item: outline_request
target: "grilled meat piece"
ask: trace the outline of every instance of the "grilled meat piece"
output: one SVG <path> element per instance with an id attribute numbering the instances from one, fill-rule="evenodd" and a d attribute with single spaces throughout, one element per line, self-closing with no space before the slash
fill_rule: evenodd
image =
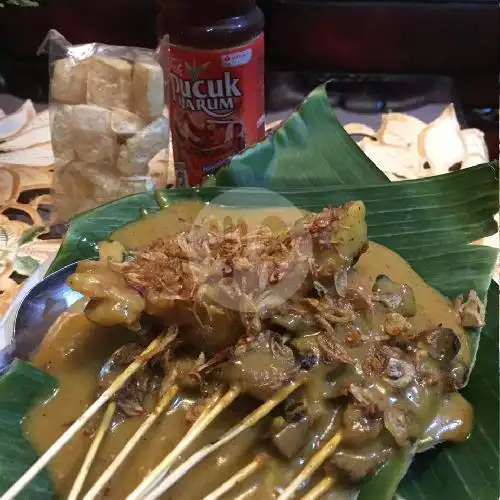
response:
<path id="1" fill-rule="evenodd" d="M 93 300 L 87 312 L 89 319 L 98 323 L 134 325 L 142 312 L 159 317 L 167 323 L 174 322 L 180 326 L 188 342 L 211 354 L 235 344 L 241 339 L 255 336 L 260 330 L 261 317 L 296 293 L 313 286 L 315 280 L 325 280 L 349 268 L 353 262 L 367 248 L 367 234 L 364 203 L 350 202 L 341 207 L 324 209 L 320 214 L 307 214 L 291 228 L 275 235 L 267 226 L 260 226 L 250 231 L 244 222 L 225 230 L 210 220 L 188 232 L 182 232 L 172 239 L 160 239 L 137 252 L 124 262 L 82 263 L 69 281 L 70 285 Z"/>
<path id="2" fill-rule="evenodd" d="M 399 314 L 405 317 L 413 317 L 416 313 L 416 304 L 413 290 L 407 284 L 400 284 L 393 281 L 386 275 L 379 275 L 376 280 L 373 286 L 373 300 L 383 304 L 391 311 Z"/>
<path id="3" fill-rule="evenodd" d="M 134 289 L 130 287 L 122 275 L 111 268 L 111 261 L 82 261 L 78 266 L 76 272 L 68 278 L 68 284 L 75 290 L 92 299 L 87 306 L 86 315 L 91 321 L 108 326 L 118 325 L 137 326 L 141 315 L 146 307 L 146 303 L 142 296 Z"/>
<path id="4" fill-rule="evenodd" d="M 353 403 L 349 403 L 346 408 L 343 415 L 343 443 L 355 448 L 366 444 L 376 439 L 384 428 L 382 420 L 379 416 L 374 416 L 367 414 L 359 404 Z"/>
<path id="5" fill-rule="evenodd" d="M 147 398 L 154 393 L 159 383 L 159 379 L 155 374 L 149 365 L 145 365 L 135 373 L 121 389 L 116 393 L 115 398 L 118 408 L 126 417 L 131 417 L 143 414 L 146 410 Z M 98 388 L 100 392 L 106 390 L 113 382 L 142 352 L 143 348 L 137 344 L 136 343 L 126 344 L 113 353 L 100 370 L 98 382 Z"/>
<path id="6" fill-rule="evenodd" d="M 310 426 L 306 418 L 298 421 L 288 423 L 284 422 L 273 434 L 271 438 L 272 442 L 283 456 L 287 458 L 291 458 L 296 455 L 305 443 Z"/>
<path id="7" fill-rule="evenodd" d="M 361 448 L 352 448 L 340 447 L 331 459 L 326 463 L 325 467 L 328 472 L 332 472 L 336 469 L 340 469 L 346 473 L 351 481 L 356 482 L 360 480 L 364 477 L 374 472 L 384 463 L 390 458 L 394 450 L 390 443 L 383 440 L 377 440 Z"/>
<path id="8" fill-rule="evenodd" d="M 468 296 L 467 301 L 464 302 L 463 296 L 461 295 L 456 298 L 454 305 L 455 309 L 463 327 L 468 328 L 482 328 L 485 324 L 485 306 L 478 296 L 476 290 L 470 290 Z"/>
<path id="9" fill-rule="evenodd" d="M 291 349 L 279 342 L 271 332 L 264 332 L 252 342 L 241 346 L 235 350 L 234 359 L 222 365 L 218 368 L 219 377 L 229 385 L 236 384 L 241 386 L 242 390 L 258 399 L 265 401 L 278 390 L 294 378 L 300 369 Z"/>

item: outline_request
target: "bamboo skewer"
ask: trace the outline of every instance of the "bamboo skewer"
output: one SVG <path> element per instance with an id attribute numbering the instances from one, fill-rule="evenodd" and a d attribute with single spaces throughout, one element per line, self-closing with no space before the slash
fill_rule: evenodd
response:
<path id="1" fill-rule="evenodd" d="M 143 437 L 157 420 L 160 415 L 164 412 L 172 400 L 176 395 L 178 391 L 178 386 L 174 384 L 168 390 L 159 402 L 153 411 L 141 425 L 134 435 L 128 441 L 113 461 L 98 479 L 96 482 L 83 498 L 83 500 L 92 500 L 96 498 L 109 481 Z"/>
<path id="2" fill-rule="evenodd" d="M 304 481 L 311 477 L 312 475 L 336 449 L 342 438 L 342 434 L 340 430 L 314 455 L 311 458 L 303 469 L 281 494 L 278 498 L 278 500 L 288 500 L 293 497 Z"/>
<path id="3" fill-rule="evenodd" d="M 335 482 L 332 477 L 325 477 L 305 495 L 300 500 L 315 500 L 319 499 L 322 495 L 332 488 Z"/>
<path id="4" fill-rule="evenodd" d="M 186 473 L 197 464 L 205 458 L 223 446 L 254 425 L 285 399 L 289 395 L 297 389 L 304 382 L 303 378 L 291 383 L 277 392 L 271 399 L 264 403 L 255 410 L 242 421 L 227 432 L 216 442 L 202 448 L 194 454 L 178 467 L 171 472 L 169 476 L 157 487 L 146 495 L 143 499 L 152 500 L 158 498 L 182 477 Z"/>
<path id="5" fill-rule="evenodd" d="M 80 493 L 101 444 L 106 434 L 110 427 L 116 408 L 116 404 L 113 400 L 108 406 L 104 414 L 96 434 L 90 446 L 81 468 L 68 496 L 68 500 L 76 500 Z"/>
<path id="6" fill-rule="evenodd" d="M 137 500 L 143 497 L 148 491 L 156 486 L 162 479 L 172 465 L 178 458 L 181 453 L 201 434 L 216 417 L 236 399 L 241 392 L 238 386 L 231 387 L 221 398 L 218 393 L 209 401 L 202 413 L 194 423 L 186 434 L 174 448 L 162 461 L 142 482 L 127 498 L 127 500 Z"/>
<path id="7" fill-rule="evenodd" d="M 136 373 L 147 361 L 160 352 L 174 340 L 177 334 L 168 334 L 154 339 L 149 345 L 115 380 L 101 395 L 51 446 L 2 496 L 0 500 L 13 500 L 24 488 L 52 459 L 73 437 L 77 432 L 83 428 L 86 424 L 114 395 L 134 373 Z"/>
<path id="8" fill-rule="evenodd" d="M 267 455 L 261 454 L 227 480 L 215 490 L 203 498 L 203 500 L 217 500 L 251 475 L 264 465 L 264 464 L 267 459 Z"/>

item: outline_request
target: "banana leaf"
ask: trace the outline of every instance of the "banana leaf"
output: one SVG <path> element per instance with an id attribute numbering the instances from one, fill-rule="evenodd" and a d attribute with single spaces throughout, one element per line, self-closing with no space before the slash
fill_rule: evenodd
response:
<path id="1" fill-rule="evenodd" d="M 327 95 L 327 83 L 314 89 L 304 102 L 278 129 L 270 138 L 245 151 L 231 160 L 230 167 L 222 170 L 217 175 L 217 186 L 254 186 L 277 190 L 292 187 L 315 187 L 327 185 L 371 184 L 388 182 L 387 177 L 364 154 L 354 143 L 336 117 L 329 103 Z"/>
<path id="2" fill-rule="evenodd" d="M 6 491 L 16 477 L 20 477 L 25 470 L 36 460 L 37 456 L 35 451 L 23 435 L 22 422 L 26 414 L 34 405 L 50 396 L 58 387 L 57 379 L 25 362 L 16 359 L 7 372 L 0 380 L 0 492 Z M 21 500 L 37 499 L 44 500 L 53 498 L 54 493 L 51 480 L 47 471 L 43 470 L 21 493 L 17 498 Z"/>
<path id="3" fill-rule="evenodd" d="M 151 192 L 127 197 L 80 215 L 72 220 L 64 242 L 51 268 L 52 272 L 70 263 L 97 255 L 97 243 L 108 238 L 116 229 L 149 213 L 167 209 L 173 204 L 187 200 L 214 201 L 223 193 L 225 204 L 241 207 L 274 206 L 279 203 L 276 192 L 297 207 L 313 211 L 359 198 L 366 203 L 370 239 L 384 244 L 404 257 L 427 282 L 450 297 L 474 288 L 482 298 L 486 297 L 497 252 L 493 249 L 469 245 L 473 241 L 495 233 L 497 228 L 492 216 L 498 211 L 498 162 L 493 162 L 459 172 L 422 180 L 391 183 L 361 151 L 345 132 L 334 115 L 323 86 L 318 88 L 273 136 L 233 159 L 227 168 L 217 174 L 215 187 Z M 476 408 L 476 426 L 470 440 L 463 445 L 442 447 L 419 456 L 401 484 L 400 483 L 414 457 L 414 449 L 405 449 L 361 487 L 360 499 L 389 500 L 395 493 L 406 500 L 425 498 L 448 498 L 451 490 L 457 500 L 494 498 L 485 494 L 498 490 L 498 342 L 495 334 L 498 323 L 498 288 L 495 284 L 489 291 L 488 324 L 483 334 L 488 340 L 482 342 L 474 371 L 464 394 Z M 472 347 L 474 357 L 479 345 L 480 331 L 474 331 Z M 469 467 L 469 461 L 477 461 L 478 467 Z M 4 452 L 0 447 L 0 460 Z"/>
<path id="4" fill-rule="evenodd" d="M 121 199 L 73 218 L 61 248 L 49 271 L 53 271 L 78 260 L 97 256 L 97 243 L 125 224 L 138 219 L 144 212 L 151 213 L 175 203 L 185 201 L 199 201 L 208 202 L 224 194 L 224 202 L 241 208 L 246 207 L 276 206 L 277 193 L 298 208 L 317 211 L 328 205 L 340 204 L 352 199 L 362 199 L 367 207 L 367 217 L 370 239 L 388 246 L 412 263 L 435 256 L 457 251 L 459 246 L 495 233 L 498 228 L 492 216 L 498 211 L 498 162 L 490 162 L 464 171 L 421 180 L 367 186 L 359 185 L 325 187 L 319 186 L 313 190 L 305 189 L 293 189 L 273 191 L 254 188 L 229 188 L 221 187 L 167 190 L 155 193 L 144 193 Z"/>

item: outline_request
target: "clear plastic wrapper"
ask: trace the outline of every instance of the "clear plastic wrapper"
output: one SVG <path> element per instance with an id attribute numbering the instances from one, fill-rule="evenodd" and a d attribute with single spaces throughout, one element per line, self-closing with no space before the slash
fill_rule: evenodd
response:
<path id="1" fill-rule="evenodd" d="M 55 158 L 53 192 L 57 220 L 64 221 L 81 212 L 124 196 L 162 186 L 158 184 L 167 175 L 150 169 L 150 161 L 164 149 L 168 156 L 169 140 L 169 123 L 165 106 L 165 84 L 163 70 L 158 61 L 158 52 L 149 49 L 93 43 L 73 45 L 55 30 L 51 30 L 39 50 L 49 53 L 50 81 L 50 103 L 51 139 Z"/>

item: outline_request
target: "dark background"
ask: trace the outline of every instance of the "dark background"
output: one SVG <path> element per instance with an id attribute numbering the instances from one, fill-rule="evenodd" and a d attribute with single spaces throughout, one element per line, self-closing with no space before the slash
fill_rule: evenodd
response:
<path id="1" fill-rule="evenodd" d="M 358 73 L 437 74 L 452 77 L 467 126 L 477 126 L 487 132 L 490 140 L 498 141 L 498 119 L 499 13 L 497 2 L 486 0 L 470 0 L 456 1 L 430 0 L 415 2 L 399 0 L 386 1 L 284 0 L 257 0 L 266 15 L 267 65 L 269 70 L 315 73 L 332 72 Z M 7 92 L 41 101 L 47 100 L 47 61 L 35 55 L 36 50 L 50 28 L 58 29 L 73 43 L 92 41 L 154 47 L 156 43 L 155 20 L 158 8 L 155 0 L 41 0 L 38 8 L 0 8 L 0 92 Z"/>

